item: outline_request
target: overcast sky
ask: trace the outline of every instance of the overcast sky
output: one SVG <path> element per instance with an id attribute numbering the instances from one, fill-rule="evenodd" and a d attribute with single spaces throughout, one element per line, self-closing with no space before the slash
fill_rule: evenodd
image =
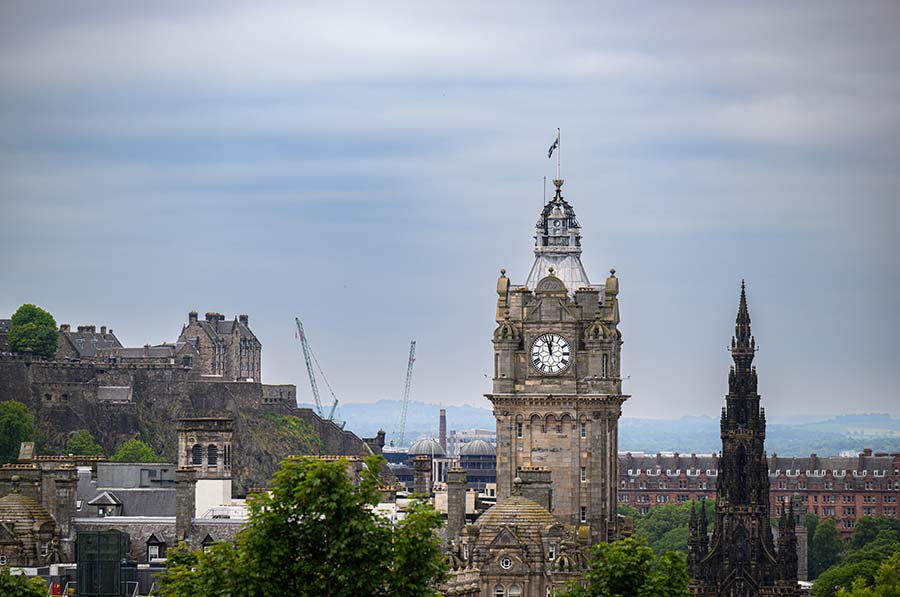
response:
<path id="1" fill-rule="evenodd" d="M 456 2 L 367 3 L 27 2 L 0 3 L 0 215 L 2 222 L 0 317 L 31 301 L 51 310 L 59 323 L 109 325 L 126 346 L 176 340 L 189 310 L 246 313 L 263 346 L 263 381 L 297 384 L 301 400 L 311 400 L 292 321 L 299 315 L 331 384 L 344 402 L 400 398 L 410 338 L 418 341 L 412 396 L 424 402 L 487 405 L 498 269 L 522 284 L 533 259 L 533 227 L 541 208 L 543 179 L 555 172 L 546 150 L 562 127 L 564 191 L 583 225 L 584 266 L 596 284 L 615 266 L 619 280 L 627 416 L 717 415 L 727 388 L 728 351 L 741 279 L 746 277 L 763 401 L 770 416 L 873 411 L 900 414 L 900 256 L 900 6 L 896 2 L 692 3 Z"/>

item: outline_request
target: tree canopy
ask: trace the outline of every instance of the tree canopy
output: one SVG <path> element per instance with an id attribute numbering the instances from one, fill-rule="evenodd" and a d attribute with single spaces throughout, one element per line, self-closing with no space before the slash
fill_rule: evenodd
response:
<path id="1" fill-rule="evenodd" d="M 809 555 L 810 571 L 810 576 L 815 579 L 824 571 L 838 563 L 843 549 L 843 544 L 841 540 L 839 531 L 833 519 L 828 518 L 818 522 L 812 541 Z"/>
<path id="2" fill-rule="evenodd" d="M 882 563 L 875 572 L 871 583 L 864 578 L 856 578 L 853 582 L 850 590 L 840 589 L 837 593 L 839 597 L 900 597 L 900 550 Z"/>
<path id="3" fill-rule="evenodd" d="M 839 563 L 821 572 L 814 582 L 812 593 L 815 597 L 834 597 L 838 595 L 848 595 L 854 597 L 900 597 L 900 593 L 893 592 L 890 570 L 882 571 L 886 563 L 889 567 L 894 566 L 900 550 L 900 526 L 896 520 L 885 518 L 862 518 L 858 523 L 845 552 L 841 554 Z M 834 526 L 830 519 L 820 522 L 816 533 L 829 524 Z"/>
<path id="4" fill-rule="evenodd" d="M 159 462 L 159 458 L 148 444 L 138 439 L 132 439 L 123 443 L 117 450 L 110 459 L 113 462 L 129 462 L 133 463 L 148 462 Z"/>
<path id="5" fill-rule="evenodd" d="M 34 577 L 27 577 L 23 575 L 12 575 L 8 567 L 0 567 L 0 595 L 7 597 L 45 597 L 47 593 L 47 587 L 45 583 L 42 579 Z"/>
<path id="6" fill-rule="evenodd" d="M 617 510 L 619 514 L 630 516 L 634 519 L 634 530 L 636 535 L 645 539 L 656 554 L 661 555 L 669 551 L 679 551 L 687 554 L 691 501 L 681 504 L 664 504 L 653 507 L 645 514 L 638 513 L 634 508 L 627 506 L 619 506 Z M 715 509 L 713 500 L 701 500 L 704 504 L 710 529 L 714 523 Z M 699 504 L 693 504 L 699 514 Z"/>
<path id="7" fill-rule="evenodd" d="M 12 315 L 8 336 L 9 349 L 14 352 L 21 352 L 29 348 L 34 354 L 50 358 L 54 356 L 57 352 L 59 336 L 55 320 L 51 314 L 43 309 L 32 304 L 24 304 Z"/>
<path id="8" fill-rule="evenodd" d="M 68 439 L 66 443 L 66 453 L 69 454 L 83 456 L 96 456 L 103 455 L 103 448 L 96 441 L 93 435 L 87 429 L 80 429 L 72 434 Z"/>
<path id="9" fill-rule="evenodd" d="M 689 579 L 686 556 L 679 552 L 668 552 L 657 558 L 652 550 L 644 539 L 633 537 L 611 543 L 599 543 L 593 546 L 588 571 L 580 581 L 573 582 L 563 597 L 687 597 L 689 593 Z"/>
<path id="10" fill-rule="evenodd" d="M 188 552 L 183 547 L 169 552 L 166 572 L 160 579 L 160 597 L 192 597 L 196 595 L 226 595 L 240 597 L 255 595 L 343 596 L 438 595 L 433 587 L 444 577 L 447 566 L 436 530 L 443 523 L 440 514 L 423 502 L 414 502 L 405 518 L 395 526 L 372 510 L 380 498 L 380 471 L 385 459 L 374 456 L 367 458 L 357 484 L 350 477 L 347 460 L 327 461 L 306 457 L 286 459 L 273 481 L 271 492 L 251 496 L 249 500 L 249 521 L 232 542 L 217 543 L 205 551 Z"/>
<path id="11" fill-rule="evenodd" d="M 0 464 L 17 461 L 21 442 L 32 440 L 34 430 L 34 418 L 29 412 L 26 405 L 16 401 L 5 401 L 0 403 Z"/>

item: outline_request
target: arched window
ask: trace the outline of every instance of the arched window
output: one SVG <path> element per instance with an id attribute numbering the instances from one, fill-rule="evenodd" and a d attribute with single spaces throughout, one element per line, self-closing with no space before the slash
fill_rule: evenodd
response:
<path id="1" fill-rule="evenodd" d="M 0 566 L 6 566 L 8 561 L 7 558 L 8 557 L 4 554 L 0 554 Z"/>
<path id="2" fill-rule="evenodd" d="M 203 450 L 201 444 L 194 444 L 191 451 L 192 464 L 196 466 L 202 465 L 202 455 Z"/>
<path id="3" fill-rule="evenodd" d="M 493 596 L 496 597 L 506 597 L 506 593 L 504 585 L 500 584 L 499 584 L 494 587 Z"/>
<path id="4" fill-rule="evenodd" d="M 602 357 L 602 377 L 606 378 L 608 375 L 608 369 L 609 359 L 608 355 L 604 353 Z"/>
<path id="5" fill-rule="evenodd" d="M 212 467 L 217 466 L 218 454 L 218 450 L 216 445 L 210 444 L 207 449 L 207 462 L 208 466 Z"/>
<path id="6" fill-rule="evenodd" d="M 521 597 L 522 593 L 521 587 L 517 584 L 514 584 L 509 587 L 508 596 L 511 597 Z"/>

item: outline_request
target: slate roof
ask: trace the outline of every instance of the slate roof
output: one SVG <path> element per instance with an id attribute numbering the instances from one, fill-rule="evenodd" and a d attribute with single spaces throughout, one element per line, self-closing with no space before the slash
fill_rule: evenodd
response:
<path id="1" fill-rule="evenodd" d="M 67 341 L 80 357 L 90 358 L 96 356 L 98 350 L 113 348 L 122 348 L 121 344 L 115 335 L 109 331 L 105 334 L 91 330 L 95 329 L 95 326 L 82 326 L 74 331 L 70 331 L 60 332 L 62 340 Z"/>
<path id="2" fill-rule="evenodd" d="M 627 474 L 630 469 L 632 476 L 651 470 L 655 474 L 664 473 L 670 470 L 674 475 L 676 471 L 684 471 L 688 469 L 707 471 L 717 471 L 718 457 L 714 455 L 652 455 L 627 453 L 618 455 L 619 467 L 623 474 Z"/>

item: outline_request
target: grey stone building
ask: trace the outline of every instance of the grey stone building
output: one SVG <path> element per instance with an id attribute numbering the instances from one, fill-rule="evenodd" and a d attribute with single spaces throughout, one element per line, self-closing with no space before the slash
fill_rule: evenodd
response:
<path id="1" fill-rule="evenodd" d="M 61 324 L 59 331 L 59 340 L 57 355 L 57 360 L 92 360 L 98 357 L 99 352 L 106 349 L 122 348 L 122 345 L 111 328 L 109 329 L 105 326 L 101 326 L 98 332 L 96 325 L 79 325 L 74 332 L 69 324 Z"/>
<path id="2" fill-rule="evenodd" d="M 563 523 L 589 527 L 591 542 L 613 540 L 617 532 L 616 498 L 618 422 L 626 396 L 622 392 L 620 372 L 619 284 L 613 269 L 604 285 L 592 285 L 581 262 L 581 229 L 571 205 L 561 196 L 562 181 L 557 179 L 555 197 L 543 208 L 536 229 L 535 261 L 524 285 L 512 286 L 503 269 L 497 283 L 496 328 L 493 335 L 494 353 L 493 392 L 485 396 L 492 402 L 497 424 L 497 488 L 499 501 L 510 496 L 514 479 L 522 467 L 540 466 L 550 469 L 554 488 L 553 514 Z"/>
<path id="3" fill-rule="evenodd" d="M 199 355 L 196 365 L 204 375 L 213 375 L 236 381 L 252 381 L 260 379 L 261 355 L 261 344 L 249 327 L 249 317 L 242 314 L 228 321 L 221 313 L 207 312 L 204 320 L 199 320 L 197 311 L 191 311 L 188 320 L 177 341 L 193 345 Z"/>

